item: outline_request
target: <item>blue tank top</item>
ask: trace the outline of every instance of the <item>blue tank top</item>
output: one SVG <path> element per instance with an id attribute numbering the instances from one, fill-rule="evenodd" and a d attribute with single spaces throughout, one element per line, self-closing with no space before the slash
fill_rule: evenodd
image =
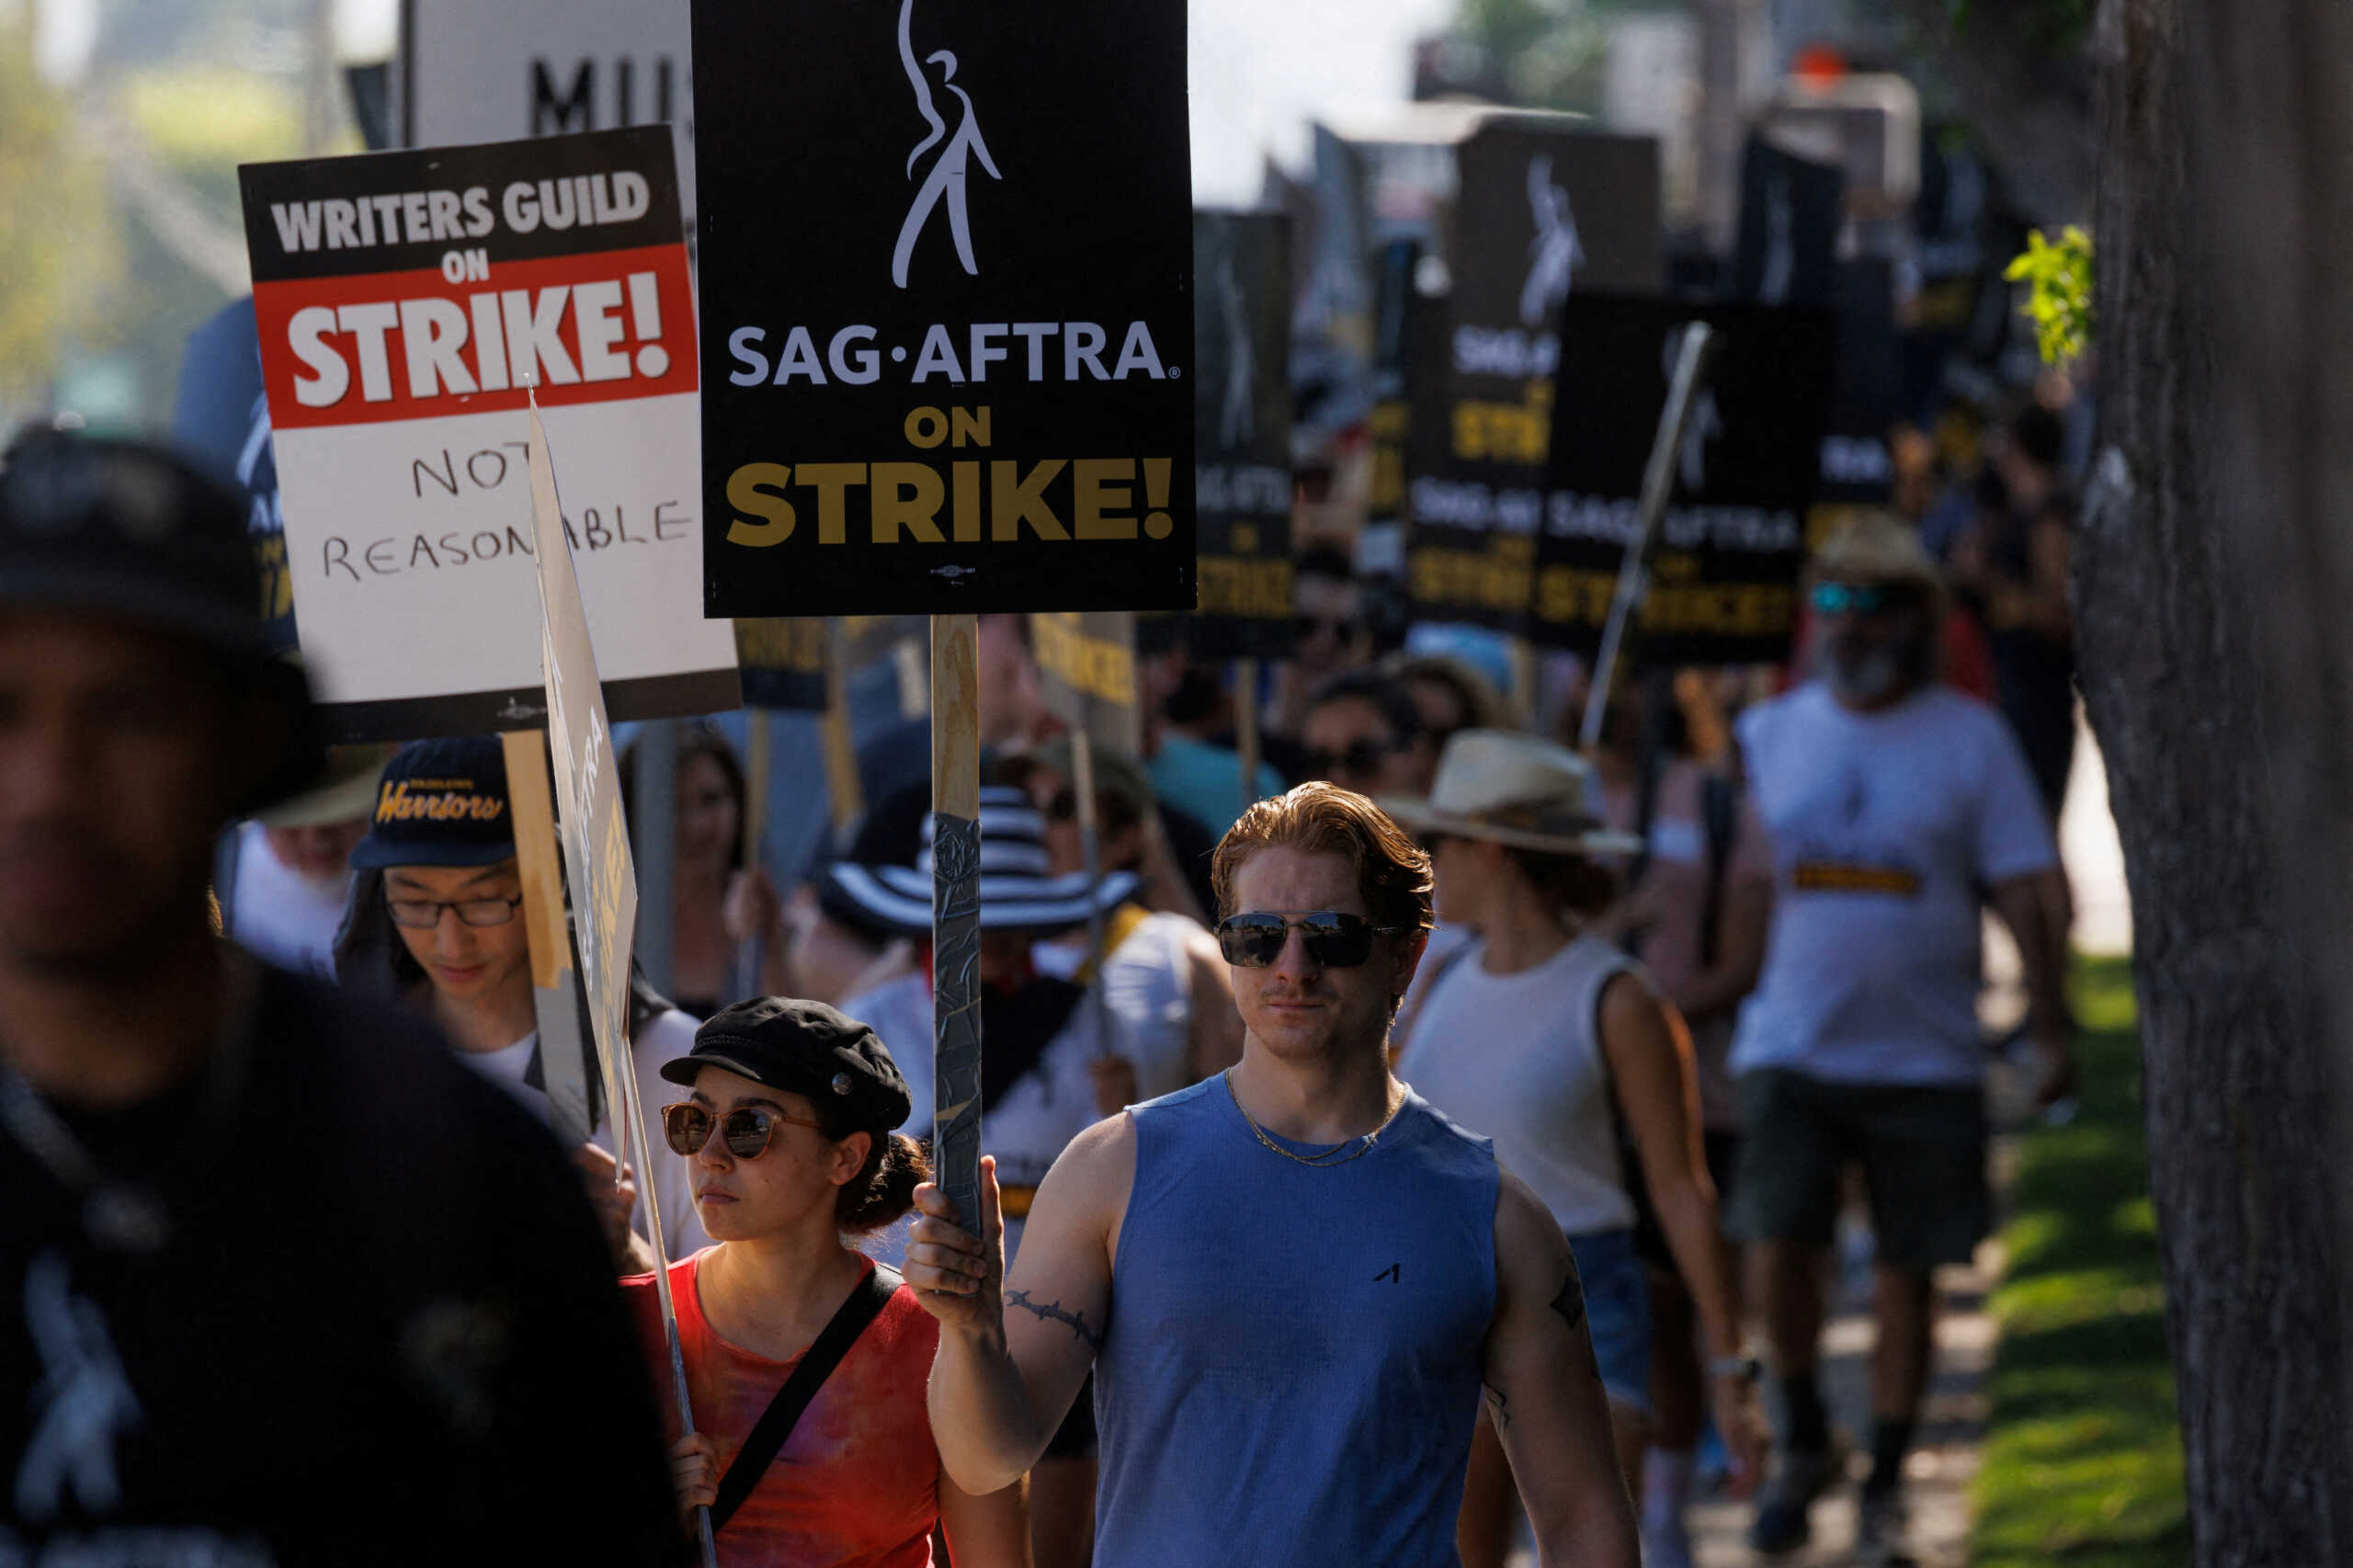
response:
<path id="1" fill-rule="evenodd" d="M 1489 1141 L 1461 1130 L 1414 1093 L 1367 1155 L 1318 1169 L 1287 1159 L 1258 1143 L 1222 1078 L 1135 1108 L 1136 1172 L 1114 1262 L 1109 1322 L 1095 1369 L 1100 1461 L 1096 1562 L 1101 1568 L 1440 1568 L 1456 1563 L 1455 1528 L 1480 1391 L 1483 1345 L 1496 1304 L 1493 1232 L 1499 1177 Z M 1277 1140 L 1302 1155 L 1317 1148 Z"/>

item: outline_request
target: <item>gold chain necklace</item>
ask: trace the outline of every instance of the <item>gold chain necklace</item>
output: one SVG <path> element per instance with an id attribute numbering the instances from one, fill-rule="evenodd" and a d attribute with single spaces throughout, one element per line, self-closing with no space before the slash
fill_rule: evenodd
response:
<path id="1" fill-rule="evenodd" d="M 1371 1152 L 1377 1141 L 1404 1106 L 1404 1096 L 1400 1096 L 1395 1106 L 1390 1108 L 1380 1126 L 1362 1137 L 1361 1145 L 1351 1152 L 1344 1153 L 1346 1142 L 1316 1155 L 1303 1156 L 1285 1148 L 1269 1137 L 1242 1106 L 1232 1084 L 1230 1068 L 1221 1074 L 1234 1107 L 1259 1142 L 1268 1150 L 1302 1165 L 1321 1168 L 1347 1164 Z"/>

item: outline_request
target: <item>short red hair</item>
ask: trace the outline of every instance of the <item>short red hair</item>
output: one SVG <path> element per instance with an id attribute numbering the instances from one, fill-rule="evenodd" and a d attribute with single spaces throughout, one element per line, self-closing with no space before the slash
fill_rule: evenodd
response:
<path id="1" fill-rule="evenodd" d="M 1336 854 L 1350 862 L 1372 924 L 1420 932 L 1432 926 L 1433 877 L 1428 855 L 1372 800 L 1326 781 L 1313 781 L 1250 806 L 1219 844 L 1212 861 L 1212 880 L 1220 917 L 1236 914 L 1234 886 L 1244 863 L 1259 849 L 1281 846 L 1310 854 Z"/>

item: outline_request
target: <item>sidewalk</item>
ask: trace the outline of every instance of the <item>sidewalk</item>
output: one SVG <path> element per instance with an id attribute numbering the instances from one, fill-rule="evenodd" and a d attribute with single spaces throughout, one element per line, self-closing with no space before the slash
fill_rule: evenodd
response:
<path id="1" fill-rule="evenodd" d="M 1985 1388 L 1995 1337 L 1985 1298 L 1999 1276 L 1999 1244 L 1983 1244 L 1973 1265 L 1939 1272 L 1940 1306 L 1936 1366 L 1918 1439 L 1906 1469 L 1913 1552 L 1922 1568 L 1964 1568 L 1971 1525 L 1970 1486 L 1978 1468 L 1988 1405 Z M 1867 1276 L 1841 1283 L 1837 1310 L 1824 1340 L 1824 1383 L 1834 1423 L 1859 1449 L 1868 1442 L 1868 1357 L 1870 1339 Z M 1827 1568 L 1847 1562 L 1853 1542 L 1856 1488 L 1869 1465 L 1859 1451 L 1851 1464 L 1852 1481 L 1814 1505 L 1813 1540 L 1807 1550 L 1774 1561 L 1778 1568 Z M 1750 1505 L 1721 1502 L 1702 1505 L 1692 1511 L 1695 1560 L 1699 1568 L 1747 1568 L 1763 1562 L 1745 1545 Z"/>

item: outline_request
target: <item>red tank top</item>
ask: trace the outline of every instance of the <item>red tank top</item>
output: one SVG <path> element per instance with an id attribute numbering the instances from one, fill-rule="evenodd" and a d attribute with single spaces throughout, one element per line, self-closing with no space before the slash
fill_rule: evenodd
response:
<path id="1" fill-rule="evenodd" d="M 928 1422 L 926 1389 L 938 1341 L 938 1325 L 903 1286 L 858 1338 L 805 1410 L 778 1457 L 715 1540 L 721 1568 L 929 1568 L 940 1465 Z M 672 1265 L 670 1278 L 696 1427 L 715 1437 L 723 1471 L 800 1359 L 770 1360 L 722 1340 L 702 1313 L 696 1278 L 706 1250 Z M 665 1412 L 665 1445 L 679 1433 L 672 1378 L 654 1278 L 650 1274 L 624 1280 Z"/>

